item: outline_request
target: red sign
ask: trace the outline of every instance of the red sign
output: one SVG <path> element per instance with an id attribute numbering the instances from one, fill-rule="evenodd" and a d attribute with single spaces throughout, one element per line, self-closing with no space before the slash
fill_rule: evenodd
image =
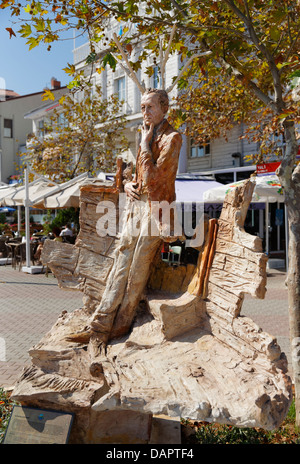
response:
<path id="1" fill-rule="evenodd" d="M 258 164 L 256 167 L 257 175 L 262 175 L 262 174 L 266 175 L 275 174 L 276 169 L 278 168 L 281 163 L 282 162 L 274 162 L 270 163 Z"/>
<path id="2" fill-rule="evenodd" d="M 59 106 L 61 104 L 58 103 L 56 104 L 55 104 L 52 106 L 46 109 L 46 111 L 49 111 Z"/>

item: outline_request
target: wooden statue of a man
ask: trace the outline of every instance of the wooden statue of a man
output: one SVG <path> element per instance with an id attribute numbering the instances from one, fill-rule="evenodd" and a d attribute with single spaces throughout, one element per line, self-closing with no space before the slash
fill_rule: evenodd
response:
<path id="1" fill-rule="evenodd" d="M 115 250 L 113 267 L 110 273 L 100 304 L 92 316 L 88 329 L 80 333 L 71 335 L 68 339 L 84 343 L 90 340 L 88 349 L 91 357 L 91 372 L 96 375 L 101 367 L 101 359 L 108 340 L 123 335 L 129 331 L 137 307 L 145 289 L 149 275 L 151 262 L 162 244 L 162 234 L 151 235 L 151 202 L 159 202 L 166 201 L 171 204 L 175 199 L 175 182 L 182 139 L 180 134 L 174 130 L 165 118 L 169 105 L 168 95 L 164 90 L 150 89 L 143 94 L 141 101 L 141 109 L 143 117 L 143 123 L 140 146 L 136 162 L 136 171 L 133 180 L 126 183 L 124 187 L 127 197 L 127 202 L 124 220 L 124 224 L 119 245 Z M 132 233 L 132 222 L 128 219 L 139 213 L 140 223 L 139 233 Z"/>

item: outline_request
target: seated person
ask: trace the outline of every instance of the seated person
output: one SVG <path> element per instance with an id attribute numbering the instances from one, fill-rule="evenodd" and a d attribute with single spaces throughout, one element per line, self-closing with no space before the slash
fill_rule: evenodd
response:
<path id="1" fill-rule="evenodd" d="M 52 232 L 54 236 L 54 240 L 57 241 L 58 241 L 62 242 L 63 240 L 62 236 L 61 235 L 60 236 L 61 232 L 59 227 L 54 227 L 52 231 Z"/>
<path id="2" fill-rule="evenodd" d="M 60 236 L 62 237 L 67 236 L 73 236 L 73 233 L 71 229 L 71 225 L 69 223 L 63 227 L 65 228 L 60 232 Z"/>
<path id="3" fill-rule="evenodd" d="M 34 260 L 38 262 L 37 263 L 38 265 L 42 265 L 41 258 L 41 254 L 43 247 L 43 242 L 41 239 L 38 244 L 35 251 L 34 256 Z"/>

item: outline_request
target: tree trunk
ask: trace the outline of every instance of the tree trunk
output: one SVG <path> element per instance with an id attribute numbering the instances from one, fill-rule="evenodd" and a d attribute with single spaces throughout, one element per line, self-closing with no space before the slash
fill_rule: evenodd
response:
<path id="1" fill-rule="evenodd" d="M 290 339 L 292 366 L 295 388 L 296 425 L 300 426 L 300 295 L 299 291 L 300 287 L 300 235 L 299 206 L 295 208 L 295 205 L 287 201 L 287 206 L 289 222 L 289 266 L 287 278 L 289 310 L 289 321 Z M 298 201 L 295 196 L 295 200 L 300 206 L 300 195 L 298 195 Z"/>
<path id="2" fill-rule="evenodd" d="M 300 426 L 300 165 L 295 167 L 295 159 L 298 149 L 295 132 L 295 125 L 293 121 L 288 121 L 284 124 L 285 128 L 286 149 L 284 157 L 278 172 L 278 174 L 285 192 L 285 203 L 287 207 L 289 230 L 289 247 L 288 251 L 289 259 L 289 265 L 286 282 L 288 287 L 289 323 L 291 354 L 293 375 L 295 390 L 296 426 Z"/>

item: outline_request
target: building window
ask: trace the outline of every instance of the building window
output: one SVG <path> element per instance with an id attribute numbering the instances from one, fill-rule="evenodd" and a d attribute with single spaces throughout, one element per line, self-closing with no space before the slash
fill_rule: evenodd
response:
<path id="1" fill-rule="evenodd" d="M 13 136 L 13 120 L 11 119 L 4 119 L 4 134 L 3 132 L 4 137 L 8 138 L 12 138 Z"/>
<path id="2" fill-rule="evenodd" d="M 159 78 L 158 66 L 155 66 L 153 69 L 153 88 L 158 88 Z"/>
<path id="3" fill-rule="evenodd" d="M 60 113 L 57 118 L 57 125 L 62 128 L 68 126 L 68 121 L 64 113 Z"/>
<path id="4" fill-rule="evenodd" d="M 116 92 L 120 101 L 125 101 L 126 99 L 125 82 L 125 77 L 123 77 L 116 80 Z"/>
<path id="5" fill-rule="evenodd" d="M 39 122 L 38 120 L 38 137 L 44 137 L 45 133 L 44 120 L 40 120 Z"/>
<path id="6" fill-rule="evenodd" d="M 210 145 L 209 143 L 205 144 L 196 144 L 192 139 L 190 149 L 190 157 L 193 158 L 198 158 L 210 155 Z"/>
<path id="7" fill-rule="evenodd" d="M 47 133 L 53 132 L 52 131 L 51 119 L 45 118 L 36 122 L 36 135 L 41 138 L 45 137 Z M 59 124 L 59 118 L 57 121 L 57 124 Z"/>

